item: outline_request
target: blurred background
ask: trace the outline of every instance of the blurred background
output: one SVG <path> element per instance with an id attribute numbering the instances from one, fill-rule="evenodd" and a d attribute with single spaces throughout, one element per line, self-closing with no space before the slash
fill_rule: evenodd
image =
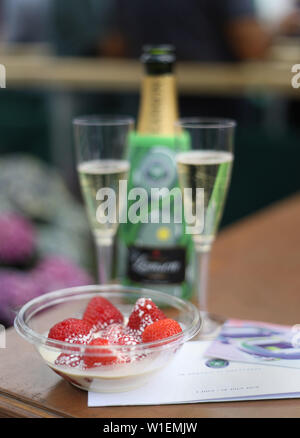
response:
<path id="1" fill-rule="evenodd" d="M 293 0 L 112 0 L 0 0 L 0 63 L 5 65 L 7 73 L 7 88 L 0 91 L 0 323 L 11 325 L 14 310 L 26 300 L 55 288 L 94 282 L 93 248 L 78 187 L 73 150 L 71 120 L 75 115 L 93 113 L 116 113 L 137 116 L 142 67 L 138 61 L 143 44 L 171 43 L 175 45 L 178 61 L 177 70 L 180 111 L 182 116 L 215 116 L 235 118 L 238 122 L 235 168 L 222 228 L 258 210 L 299 190 L 300 134 L 299 91 L 291 87 L 291 67 L 300 60 L 300 1 Z"/>

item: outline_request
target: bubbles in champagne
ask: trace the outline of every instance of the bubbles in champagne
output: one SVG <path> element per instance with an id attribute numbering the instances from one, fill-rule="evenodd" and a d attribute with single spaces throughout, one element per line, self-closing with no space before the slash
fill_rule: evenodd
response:
<path id="1" fill-rule="evenodd" d="M 185 201 L 190 203 L 194 214 L 196 210 L 196 189 L 200 188 L 204 189 L 204 214 L 205 218 L 204 231 L 200 236 L 195 236 L 195 241 L 200 245 L 209 245 L 213 240 L 222 215 L 226 196 L 228 189 L 231 174 L 233 159 L 233 154 L 229 152 L 209 150 L 196 150 L 178 154 L 177 161 L 178 172 L 180 185 L 182 189 L 187 188 L 192 188 L 192 196 Z"/>
<path id="2" fill-rule="evenodd" d="M 93 160 L 91 161 L 83 162 L 78 166 L 79 178 L 83 196 L 87 210 L 89 220 L 96 238 L 108 238 L 116 233 L 118 225 L 117 220 L 114 224 L 110 222 L 102 223 L 97 218 L 97 213 L 100 202 L 97 199 L 97 194 L 100 189 L 109 188 L 113 190 L 115 194 L 116 203 L 115 207 L 118 212 L 120 199 L 119 198 L 119 180 L 127 180 L 130 165 L 128 161 L 122 160 Z"/>

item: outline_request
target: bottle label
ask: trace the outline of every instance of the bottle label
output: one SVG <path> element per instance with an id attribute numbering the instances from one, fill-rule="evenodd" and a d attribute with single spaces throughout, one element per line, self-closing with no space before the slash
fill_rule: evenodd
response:
<path id="1" fill-rule="evenodd" d="M 132 182 L 134 187 L 141 187 L 146 189 L 150 193 L 152 188 L 173 188 L 177 183 L 177 176 L 175 160 L 175 153 L 171 150 L 162 146 L 153 146 L 149 152 L 145 154 L 140 161 L 138 166 L 133 169 L 132 176 Z"/>
<path id="2" fill-rule="evenodd" d="M 179 284 L 185 281 L 186 256 L 186 252 L 184 248 L 157 249 L 145 248 L 132 246 L 129 247 L 128 264 L 128 276 L 131 281 L 143 283 L 160 284 Z"/>
<path id="3" fill-rule="evenodd" d="M 174 135 L 174 123 L 178 118 L 178 112 L 176 94 L 176 88 L 175 77 L 172 75 L 164 75 L 160 76 L 146 76 L 143 81 L 142 88 L 142 94 L 139 117 L 138 118 L 138 130 L 139 134 L 151 135 L 163 135 L 170 136 Z"/>

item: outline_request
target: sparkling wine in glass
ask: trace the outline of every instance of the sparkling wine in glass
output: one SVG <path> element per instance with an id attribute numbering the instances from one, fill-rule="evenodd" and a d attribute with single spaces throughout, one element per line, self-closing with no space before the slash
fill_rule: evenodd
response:
<path id="1" fill-rule="evenodd" d="M 78 171 L 80 183 L 90 223 L 94 233 L 96 240 L 109 240 L 117 234 L 118 222 L 116 221 L 107 222 L 104 210 L 98 208 L 97 194 L 100 188 L 108 188 L 113 189 L 115 196 L 115 205 L 114 209 L 116 213 L 119 211 L 122 198 L 120 201 L 119 186 L 119 181 L 128 179 L 129 166 L 129 162 L 125 160 L 92 160 L 78 164 Z"/>
<path id="2" fill-rule="evenodd" d="M 89 116 L 75 118 L 73 123 L 77 156 L 77 169 L 82 193 L 85 204 L 90 225 L 95 241 L 97 251 L 99 283 L 104 284 L 111 282 L 112 270 L 112 259 L 113 243 L 118 227 L 118 220 L 123 207 L 124 199 L 124 193 L 120 193 L 120 181 L 127 181 L 130 167 L 128 159 L 128 138 L 134 126 L 134 120 L 129 117 L 99 116 Z"/>
<path id="3" fill-rule="evenodd" d="M 212 335 L 217 329 L 219 324 L 207 310 L 207 283 L 210 251 L 216 236 L 221 219 L 230 182 L 234 157 L 233 152 L 234 134 L 236 123 L 230 120 L 193 118 L 180 120 L 176 125 L 178 132 L 184 131 L 189 138 L 190 150 L 177 154 L 176 160 L 180 187 L 183 193 L 185 207 L 189 207 L 196 217 L 197 189 L 204 189 L 204 197 L 201 207 L 203 211 L 203 225 L 200 231 L 192 235 L 197 259 L 196 270 L 196 282 L 198 302 L 204 320 L 202 335 Z"/>

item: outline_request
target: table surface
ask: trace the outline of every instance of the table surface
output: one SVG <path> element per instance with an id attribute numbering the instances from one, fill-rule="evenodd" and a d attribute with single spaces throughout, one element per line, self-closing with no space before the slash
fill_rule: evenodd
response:
<path id="1" fill-rule="evenodd" d="M 49 90 L 74 91 L 92 90 L 118 92 L 139 92 L 143 72 L 140 62 L 135 60 L 102 58 L 98 59 L 88 58 L 60 58 L 52 56 L 28 53 L 14 54 L 5 54 L 0 54 L 1 62 L 6 68 L 7 89 L 20 88 L 36 88 Z M 176 69 L 178 90 L 184 95 L 207 94 L 220 96 L 243 95 L 253 92 L 275 92 L 281 95 L 297 98 L 300 96 L 299 90 L 292 87 L 291 80 L 295 73 L 291 72 L 292 65 L 296 64 L 296 60 L 284 60 L 269 59 L 261 62 L 219 63 L 178 62 Z"/>
<path id="2" fill-rule="evenodd" d="M 296 195 L 234 225 L 221 233 L 216 241 L 212 255 L 209 308 L 215 313 L 230 317 L 265 321 L 284 324 L 293 324 L 300 323 L 300 274 L 300 234 L 299 230 L 300 204 L 300 195 Z M 87 394 L 62 380 L 42 363 L 33 347 L 28 344 L 11 329 L 7 333 L 7 348 L 0 350 L 0 417 L 93 417 L 114 418 L 121 417 L 164 418 L 189 417 L 193 418 L 208 417 L 300 417 L 300 400 L 283 400 L 232 402 L 163 406 L 116 407 L 112 408 L 87 408 Z"/>

